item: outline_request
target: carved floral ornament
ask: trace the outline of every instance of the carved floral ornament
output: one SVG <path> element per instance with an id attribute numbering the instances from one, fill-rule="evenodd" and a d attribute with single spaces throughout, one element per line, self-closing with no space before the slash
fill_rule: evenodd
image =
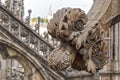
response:
<path id="1" fill-rule="evenodd" d="M 69 67 L 70 66 L 75 69 L 80 70 L 85 70 L 91 73 L 96 73 L 96 71 L 102 68 L 106 63 L 107 59 L 106 54 L 107 54 L 107 50 L 106 48 L 104 38 L 103 40 L 104 34 L 103 36 L 104 30 L 101 23 L 98 21 L 96 21 L 94 25 L 92 25 L 86 26 L 87 22 L 88 22 L 88 18 L 84 11 L 78 8 L 63 8 L 59 10 L 53 15 L 53 19 L 50 22 L 47 27 L 48 31 L 48 32 L 52 37 L 58 39 L 56 40 L 60 41 L 60 45 L 56 48 L 50 53 L 48 62 L 50 67 L 54 70 L 60 71 L 65 69 Z M 91 26 L 93 27 L 88 27 Z"/>

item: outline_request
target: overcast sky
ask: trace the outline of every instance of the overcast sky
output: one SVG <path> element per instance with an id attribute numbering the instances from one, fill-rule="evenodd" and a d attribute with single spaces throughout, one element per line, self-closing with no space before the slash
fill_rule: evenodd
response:
<path id="1" fill-rule="evenodd" d="M 38 17 L 38 16 L 42 17 L 46 17 L 47 16 L 50 5 L 51 4 L 53 14 L 54 13 L 59 9 L 63 8 L 64 7 L 77 7 L 82 9 L 87 13 L 91 7 L 91 6 L 93 2 L 93 0 L 24 0 L 25 4 L 24 2 L 25 10 L 25 17 L 27 14 L 28 9 L 32 9 L 32 17 Z"/>
<path id="2" fill-rule="evenodd" d="M 32 17 L 36 17 L 41 16 L 39 17 L 45 18 L 47 16 L 50 5 L 51 3 L 52 11 L 54 13 L 59 9 L 63 8 L 64 7 L 75 7 L 83 9 L 86 13 L 88 12 L 91 7 L 91 6 L 93 2 L 93 0 L 24 0 L 25 14 L 26 17 L 28 14 L 28 9 L 32 9 Z M 5 0 L 2 0 L 3 3 Z"/>

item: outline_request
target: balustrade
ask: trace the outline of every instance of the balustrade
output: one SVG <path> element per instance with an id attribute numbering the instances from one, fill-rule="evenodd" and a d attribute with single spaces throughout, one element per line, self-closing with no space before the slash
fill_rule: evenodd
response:
<path id="1" fill-rule="evenodd" d="M 0 7 L 0 23 L 1 23 L 0 25 L 5 29 L 11 33 L 11 34 L 22 42 L 27 46 L 29 47 L 37 53 L 38 53 L 46 59 L 48 55 L 48 54 L 53 48 L 52 46 L 42 39 L 42 37 L 41 37 L 31 29 L 24 24 L 24 23 L 19 20 L 16 19 L 12 14 L 13 13 L 11 13 L 3 7 L 1 5 Z"/>

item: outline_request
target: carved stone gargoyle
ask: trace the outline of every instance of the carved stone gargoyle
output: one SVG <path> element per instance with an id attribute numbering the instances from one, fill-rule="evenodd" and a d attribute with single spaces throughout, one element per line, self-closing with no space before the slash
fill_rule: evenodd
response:
<path id="1" fill-rule="evenodd" d="M 103 34 L 104 30 L 102 28 L 101 24 L 98 22 L 97 21 L 95 25 L 93 25 L 92 29 L 90 29 L 84 26 L 87 22 L 88 20 L 87 16 L 84 12 L 84 11 L 78 8 L 73 8 L 75 9 L 69 8 L 64 8 L 62 9 L 57 11 L 56 14 L 54 14 L 53 18 L 48 25 L 48 31 L 50 35 L 60 41 L 60 46 L 58 47 L 50 53 L 49 60 L 49 64 L 52 69 L 57 70 L 63 70 L 72 65 L 72 68 L 79 70 L 86 70 L 90 72 L 95 73 L 96 71 L 96 69 L 101 69 L 105 63 L 106 59 L 106 54 L 107 52 L 103 38 Z"/>
<path id="2" fill-rule="evenodd" d="M 109 14 L 110 12 L 108 11 L 112 4 L 112 0 L 95 0 L 95 3 L 89 13 L 88 16 L 84 13 L 84 11 L 78 8 L 64 8 L 57 11 L 53 16 L 53 18 L 47 26 L 48 32 L 52 37 L 57 39 L 60 43 L 59 47 L 58 47 L 51 52 L 49 58 L 48 62 L 50 67 L 54 70 L 60 71 L 65 69 L 69 67 L 70 66 L 75 69 L 80 70 L 85 70 L 89 72 L 94 74 L 95 73 L 105 65 L 107 60 L 107 49 L 105 45 L 104 37 L 104 33 L 110 26 L 111 22 L 109 19 L 109 17 L 113 14 Z M 108 22 L 104 22 L 107 21 L 108 19 Z M 105 4 L 102 4 L 103 3 Z"/>

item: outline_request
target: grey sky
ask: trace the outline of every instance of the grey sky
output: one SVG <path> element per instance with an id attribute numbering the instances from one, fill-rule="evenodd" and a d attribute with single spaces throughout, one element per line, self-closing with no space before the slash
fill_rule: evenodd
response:
<path id="1" fill-rule="evenodd" d="M 24 2 L 25 10 L 25 16 L 29 15 L 28 14 L 27 11 L 28 13 L 28 9 L 32 9 L 32 17 L 38 17 L 38 16 L 42 17 L 46 17 L 47 16 L 50 4 L 51 4 L 52 8 L 52 12 L 54 13 L 59 9 L 63 8 L 64 7 L 75 7 L 83 9 L 86 13 L 88 12 L 91 7 L 91 6 L 93 2 L 93 0 L 24 0 L 25 4 Z M 2 0 L 3 3 L 5 0 Z"/>
<path id="2" fill-rule="evenodd" d="M 25 17 L 27 14 L 28 9 L 32 9 L 32 17 L 38 17 L 38 16 L 42 17 L 46 17 L 47 16 L 50 4 L 52 5 L 52 12 L 54 13 L 59 9 L 63 7 L 77 7 L 82 9 L 87 13 L 89 10 L 93 2 L 93 0 L 24 0 L 25 4 L 24 3 L 25 9 Z"/>

